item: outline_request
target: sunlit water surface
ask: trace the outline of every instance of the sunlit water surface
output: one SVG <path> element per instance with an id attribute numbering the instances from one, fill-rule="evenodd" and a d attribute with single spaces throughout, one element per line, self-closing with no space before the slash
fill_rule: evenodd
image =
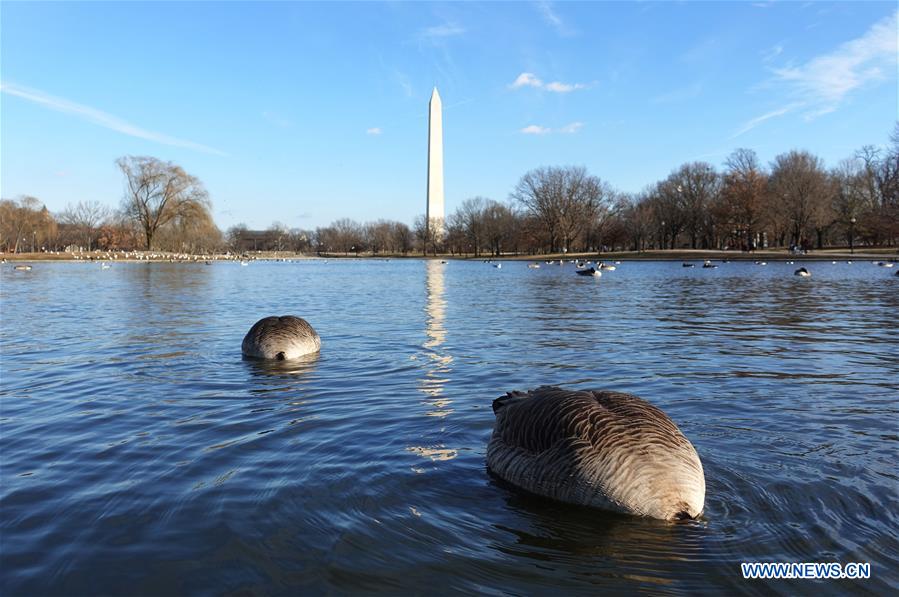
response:
<path id="1" fill-rule="evenodd" d="M 29 273 L 2 266 L 0 555 L 2 595 L 306 593 L 575 593 L 634 589 L 678 593 L 715 589 L 756 593 L 859 590 L 880 594 L 899 585 L 897 466 L 899 458 L 899 277 L 869 263 L 811 263 L 813 278 L 797 278 L 788 264 L 727 263 L 714 270 L 682 268 L 679 262 L 626 262 L 600 279 L 576 277 L 570 264 L 529 269 L 520 261 L 497 269 L 482 262 L 314 260 L 297 263 L 131 264 L 37 263 Z M 632 391 L 664 409 L 694 444 L 706 469 L 706 511 L 699 522 L 665 523 L 560 505 L 517 493 L 488 476 L 484 454 L 494 420 L 490 402 L 505 392 L 546 384 Z M 267 366 L 240 358 L 241 337 L 257 319 L 274 313 L 305 316 L 323 337 L 320 357 L 283 366 Z M 743 581 L 738 563 L 746 561 L 871 562 L 872 578 L 866 581 Z"/>

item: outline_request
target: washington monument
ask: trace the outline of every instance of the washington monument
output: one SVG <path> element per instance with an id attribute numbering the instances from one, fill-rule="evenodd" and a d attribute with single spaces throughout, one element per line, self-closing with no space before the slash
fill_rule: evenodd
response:
<path id="1" fill-rule="evenodd" d="M 442 102 L 435 86 L 429 104 L 428 170 L 427 187 L 427 203 L 426 214 L 429 236 L 436 239 L 442 236 L 445 216 L 444 205 L 443 150 L 442 125 Z"/>

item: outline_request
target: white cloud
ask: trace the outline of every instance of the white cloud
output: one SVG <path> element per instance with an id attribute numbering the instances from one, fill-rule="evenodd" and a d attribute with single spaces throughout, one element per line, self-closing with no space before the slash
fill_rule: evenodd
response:
<path id="1" fill-rule="evenodd" d="M 543 82 L 532 73 L 522 72 L 510 86 L 511 88 L 516 89 L 521 87 L 528 86 L 539 88 L 543 87 Z"/>
<path id="2" fill-rule="evenodd" d="M 585 84 L 578 83 L 574 84 L 569 84 L 558 82 L 550 82 L 545 87 L 546 90 L 561 93 L 567 93 L 578 89 L 582 89 L 587 88 Z"/>
<path id="3" fill-rule="evenodd" d="M 383 131 L 380 127 L 374 127 L 366 129 L 366 134 L 371 135 L 381 135 Z"/>
<path id="4" fill-rule="evenodd" d="M 546 23 L 555 29 L 559 35 L 566 36 L 570 36 L 575 33 L 570 29 L 559 15 L 553 10 L 552 3 L 545 1 L 540 1 L 534 4 L 536 8 Z"/>
<path id="5" fill-rule="evenodd" d="M 445 22 L 445 23 L 423 29 L 419 32 L 419 37 L 423 39 L 429 39 L 433 40 L 439 38 L 443 38 L 461 35 L 467 31 L 464 28 L 453 22 Z"/>
<path id="6" fill-rule="evenodd" d="M 578 132 L 584 125 L 584 123 L 577 121 L 578 122 L 573 122 L 560 128 L 557 132 L 568 134 L 573 134 Z"/>
<path id="7" fill-rule="evenodd" d="M 774 71 L 778 81 L 786 84 L 792 93 L 812 104 L 820 104 L 814 107 L 815 112 L 829 107 L 834 109 L 853 91 L 871 82 L 886 79 L 886 72 L 892 72 L 894 76 L 897 57 L 897 19 L 899 15 L 898 11 L 874 24 L 865 34 L 858 38 L 844 43 L 832 52 L 813 58 L 802 65 L 783 68 Z"/>
<path id="8" fill-rule="evenodd" d="M 559 128 L 555 129 L 538 125 L 530 125 L 519 130 L 522 134 L 543 135 L 555 133 L 570 134 L 576 133 L 585 126 L 583 122 L 576 121 Z"/>
<path id="9" fill-rule="evenodd" d="M 201 152 L 223 156 L 228 155 L 217 149 L 194 142 L 173 137 L 164 134 L 146 130 L 105 112 L 61 98 L 55 97 L 38 90 L 6 82 L 0 82 L 0 92 L 24 99 L 52 110 L 73 115 L 97 125 L 126 135 L 151 141 L 166 145 L 186 148 Z"/>
<path id="10" fill-rule="evenodd" d="M 556 81 L 544 84 L 544 82 L 533 73 L 523 72 L 516 79 L 513 83 L 508 86 L 512 89 L 518 89 L 524 87 L 532 87 L 558 93 L 567 93 L 575 90 L 584 89 L 588 87 L 585 83 L 565 83 Z"/>
<path id="11" fill-rule="evenodd" d="M 537 125 L 530 125 L 519 130 L 524 134 L 543 135 L 552 132 L 552 129 L 544 127 Z"/>
<path id="12" fill-rule="evenodd" d="M 800 112 L 805 120 L 812 120 L 825 114 L 835 112 L 852 93 L 867 85 L 874 84 L 896 77 L 897 53 L 897 40 L 896 31 L 899 24 L 899 10 L 872 25 L 862 36 L 841 44 L 833 51 L 815 57 L 800 65 L 774 69 L 775 79 L 766 86 L 781 85 L 784 94 L 793 100 L 782 107 L 763 114 L 744 123 L 731 138 L 741 135 L 768 120 L 792 112 Z M 778 50 L 775 56 L 780 54 L 780 46 L 774 46 Z"/>
<path id="13" fill-rule="evenodd" d="M 730 138 L 735 138 L 745 133 L 766 121 L 770 119 L 784 115 L 794 110 L 800 106 L 800 104 L 794 103 L 769 112 L 758 117 L 752 119 L 743 124 Z"/>

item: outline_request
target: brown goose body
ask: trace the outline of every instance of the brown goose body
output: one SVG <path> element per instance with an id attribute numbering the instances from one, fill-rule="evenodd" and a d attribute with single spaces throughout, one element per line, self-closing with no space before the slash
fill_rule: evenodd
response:
<path id="1" fill-rule="evenodd" d="M 505 481 L 532 493 L 565 502 L 667 520 L 698 516 L 704 507 L 705 483 L 702 465 L 694 448 L 673 422 L 659 409 L 634 395 L 604 391 L 574 391 L 551 387 L 543 387 L 527 392 L 513 392 L 494 401 L 495 427 L 487 451 L 488 469 Z"/>
<path id="2" fill-rule="evenodd" d="M 245 336 L 242 343 L 242 353 L 247 357 L 276 360 L 287 360 L 318 352 L 321 345 L 320 337 L 306 320 L 298 317 L 288 315 L 267 317 L 260 320 L 251 328 Z"/>

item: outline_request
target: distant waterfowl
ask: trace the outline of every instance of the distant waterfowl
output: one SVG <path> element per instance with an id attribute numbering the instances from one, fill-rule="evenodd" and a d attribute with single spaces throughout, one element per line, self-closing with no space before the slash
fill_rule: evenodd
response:
<path id="1" fill-rule="evenodd" d="M 881 267 L 891 268 L 895 265 L 891 262 L 887 262 L 881 261 L 876 264 Z"/>
<path id="2" fill-rule="evenodd" d="M 110 269 L 111 266 L 110 265 L 106 263 L 102 263 L 101 265 L 101 269 L 103 270 Z"/>
<path id="3" fill-rule="evenodd" d="M 590 268 L 576 270 L 576 275 L 586 276 L 601 277 L 602 273 L 591 266 Z"/>
<path id="4" fill-rule="evenodd" d="M 767 262 L 763 261 L 756 261 L 755 263 L 756 265 L 765 266 L 767 265 Z"/>
<path id="5" fill-rule="evenodd" d="M 498 263 L 494 264 L 494 266 L 496 269 L 500 269 L 502 268 L 502 264 L 501 263 Z"/>
<path id="6" fill-rule="evenodd" d="M 790 264 L 794 264 L 794 261 L 788 261 L 785 263 Z"/>
<path id="7" fill-rule="evenodd" d="M 695 267 L 695 264 L 689 263 L 682 263 L 682 267 L 687 268 L 691 268 Z"/>
<path id="8" fill-rule="evenodd" d="M 528 392 L 513 392 L 494 400 L 495 425 L 487 450 L 487 466 L 492 473 L 515 486 L 539 495 L 565 502 L 667 520 L 697 518 L 704 508 L 705 483 L 702 465 L 694 447 L 665 413 L 637 396 L 609 391 L 574 391 L 551 387 L 542 387 Z"/>
<path id="9" fill-rule="evenodd" d="M 832 264 L 835 265 L 837 264 L 837 261 L 832 261 Z"/>
<path id="10" fill-rule="evenodd" d="M 263 318 L 253 325 L 244 338 L 242 344 L 242 354 L 248 357 L 272 360 L 289 360 L 313 353 L 319 352 L 321 344 L 320 337 L 306 320 L 298 317 L 288 316 L 274 316 Z"/>
<path id="11" fill-rule="evenodd" d="M 897 270 L 895 274 L 897 276 L 899 276 L 899 270 Z"/>
<path id="12" fill-rule="evenodd" d="M 706 260 L 703 265 L 703 268 L 717 268 L 718 266 L 710 261 L 708 260 Z"/>
<path id="13" fill-rule="evenodd" d="M 540 267 L 541 266 L 537 263 L 532 263 L 534 264 L 528 264 L 528 268 L 533 269 L 539 269 Z"/>
<path id="14" fill-rule="evenodd" d="M 617 268 L 613 265 L 607 264 L 603 262 L 602 261 L 599 265 L 600 270 L 609 271 L 615 271 L 616 269 Z"/>
<path id="15" fill-rule="evenodd" d="M 442 264 L 446 264 L 449 263 L 445 260 L 441 260 L 440 263 Z"/>
<path id="16" fill-rule="evenodd" d="M 799 269 L 795 270 L 794 275 L 802 277 L 810 277 L 811 273 L 804 267 L 800 267 Z"/>
<path id="17" fill-rule="evenodd" d="M 241 266 L 248 266 L 249 264 L 249 262 L 245 260 L 242 260 L 240 263 Z"/>
<path id="18" fill-rule="evenodd" d="M 16 265 L 12 268 L 17 271 L 30 271 L 32 270 L 32 266 L 30 265 Z"/>

